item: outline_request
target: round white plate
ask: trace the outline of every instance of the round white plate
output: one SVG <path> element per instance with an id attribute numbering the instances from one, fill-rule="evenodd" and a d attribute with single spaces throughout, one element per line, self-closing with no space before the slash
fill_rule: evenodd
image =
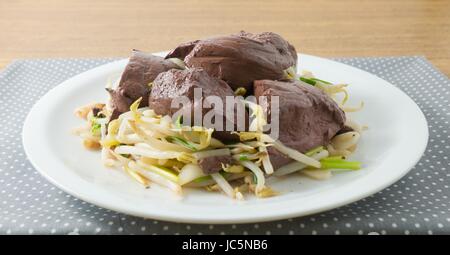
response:
<path id="1" fill-rule="evenodd" d="M 26 154 L 31 162 L 42 175 L 59 188 L 74 196 L 99 206 L 132 215 L 177 222 L 202 223 L 238 223 L 268 221 L 305 215 L 327 210 L 347 204 L 368 196 L 392 184 L 406 174 L 417 162 L 426 148 L 428 133 L 426 120 L 419 108 L 408 96 L 391 84 L 369 73 L 340 63 L 317 57 L 300 54 L 299 59 L 299 70 L 311 70 L 317 77 L 334 82 L 349 83 L 350 100 L 348 104 L 358 104 L 362 99 L 366 105 L 362 111 L 351 115 L 354 119 L 369 126 L 369 130 L 364 133 L 356 154 L 351 158 L 364 162 L 362 170 L 335 174 L 331 179 L 323 181 L 311 180 L 296 174 L 272 182 L 271 186 L 282 194 L 273 198 L 259 199 L 250 196 L 244 201 L 235 201 L 222 194 L 190 189 L 185 190 L 183 198 L 177 197 L 169 191 L 153 183 L 149 189 L 145 189 L 118 169 L 109 169 L 102 166 L 99 153 L 85 150 L 79 138 L 71 134 L 72 129 L 84 123 L 73 115 L 74 108 L 93 102 L 106 102 L 107 96 L 104 87 L 108 80 L 119 77 L 127 62 L 126 59 L 103 65 L 78 75 L 62 83 L 50 91 L 36 103 L 26 119 L 23 129 L 23 142 Z"/>

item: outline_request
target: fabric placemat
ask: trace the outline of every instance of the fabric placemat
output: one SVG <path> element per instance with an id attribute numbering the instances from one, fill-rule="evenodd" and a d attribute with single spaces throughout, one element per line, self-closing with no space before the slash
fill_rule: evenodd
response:
<path id="1" fill-rule="evenodd" d="M 397 86 L 412 98 L 420 107 L 428 120 L 430 137 L 428 146 L 420 162 L 402 179 L 388 188 L 370 197 L 340 208 L 310 216 L 264 223 L 231 225 L 203 225 L 174 223 L 134 217 L 98 207 L 73 197 L 58 189 L 43 178 L 39 174 L 27 160 L 22 147 L 21 134 L 23 122 L 32 105 L 50 89 L 74 75 L 99 65 L 112 61 L 114 59 L 71 59 L 17 60 L 0 72 L 0 234 L 450 234 L 450 159 L 450 140 L 449 127 L 450 113 L 449 100 L 450 80 L 430 64 L 424 57 L 416 56 L 401 57 L 358 58 L 341 58 L 336 60 L 368 71 L 375 74 Z M 395 107 L 395 102 L 385 102 L 391 104 Z"/>

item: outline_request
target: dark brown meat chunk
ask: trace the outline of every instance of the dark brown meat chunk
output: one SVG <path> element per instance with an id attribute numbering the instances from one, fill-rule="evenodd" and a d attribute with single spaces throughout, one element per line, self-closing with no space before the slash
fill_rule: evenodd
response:
<path id="1" fill-rule="evenodd" d="M 250 91 L 252 90 L 252 81 L 264 79 L 277 80 L 285 79 L 284 70 L 292 66 L 295 66 L 297 62 L 297 54 L 295 48 L 279 35 L 271 32 L 266 32 L 257 34 L 243 32 L 233 35 L 216 37 L 182 44 L 167 55 L 166 58 L 178 58 L 183 59 L 188 67 L 201 67 L 211 75 L 227 82 L 234 90 L 239 87 L 243 87 Z"/>
<path id="2" fill-rule="evenodd" d="M 184 116 L 191 116 L 191 123 L 182 123 L 186 125 L 194 125 L 194 112 L 199 112 L 202 119 L 211 110 L 218 110 L 217 116 L 221 116 L 219 120 L 215 119 L 214 121 L 222 121 L 224 130 L 228 122 L 237 129 L 237 114 L 234 114 L 234 119 L 227 117 L 226 113 L 215 107 L 211 108 L 206 107 L 210 96 L 216 96 L 226 103 L 226 97 L 230 96 L 234 97 L 234 94 L 230 87 L 223 81 L 211 76 L 203 70 L 198 68 L 192 68 L 184 70 L 177 70 L 173 69 L 169 71 L 162 73 L 154 80 L 149 99 L 149 106 L 154 110 L 156 114 L 171 116 L 180 110 L 181 106 L 171 107 L 172 101 L 183 96 L 187 97 L 191 105 L 187 107 L 183 107 L 183 114 L 188 114 Z M 213 136 L 224 142 L 236 141 L 239 137 L 223 130 L 222 132 L 214 132 Z M 201 89 L 201 99 L 194 100 L 194 89 Z M 209 128 L 211 127 L 202 122 L 201 125 Z M 226 105 L 222 105 L 223 109 L 226 109 Z M 202 102 L 203 106 L 198 102 Z"/>
<path id="3" fill-rule="evenodd" d="M 148 106 L 148 96 L 150 92 L 150 83 L 162 72 L 179 67 L 171 61 L 158 56 L 135 50 L 133 50 L 132 55 L 123 73 L 118 86 L 115 90 L 111 89 L 107 89 L 110 95 L 110 103 L 113 113 L 111 119 L 115 119 L 119 114 L 129 111 L 129 108 L 132 103 L 141 97 L 142 99 L 140 106 L 143 107 Z"/>
<path id="4" fill-rule="evenodd" d="M 235 164 L 235 163 L 234 159 L 230 156 L 211 156 L 213 157 L 209 157 L 199 160 L 199 165 L 202 170 L 206 174 L 216 173 L 222 170 L 222 164 L 226 166 L 227 165 L 231 165 Z"/>
<path id="5" fill-rule="evenodd" d="M 345 119 L 345 114 L 331 98 L 318 88 L 308 85 L 304 85 L 294 82 L 285 82 L 266 80 L 259 80 L 254 82 L 255 97 L 263 96 L 267 96 L 270 106 L 270 96 L 279 96 L 279 139 L 284 145 L 297 150 L 303 153 L 316 147 L 328 144 L 333 136 L 344 127 Z M 269 152 L 272 164 L 277 168 L 291 161 L 291 160 L 274 149 L 270 147 Z M 270 109 L 265 109 L 268 115 L 268 120 L 270 120 Z"/>

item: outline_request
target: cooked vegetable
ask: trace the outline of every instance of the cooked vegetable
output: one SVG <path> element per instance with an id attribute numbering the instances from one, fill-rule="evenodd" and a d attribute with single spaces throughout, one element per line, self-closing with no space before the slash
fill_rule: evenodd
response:
<path id="1" fill-rule="evenodd" d="M 357 170 L 361 168 L 361 162 L 354 161 L 336 160 L 321 160 L 321 164 L 322 164 L 321 168 L 326 169 L 344 169 Z"/>
<path id="2" fill-rule="evenodd" d="M 234 91 L 234 94 L 237 96 L 244 96 L 247 92 L 247 91 L 244 87 L 240 87 L 238 88 Z"/>
<path id="3" fill-rule="evenodd" d="M 180 152 L 170 151 L 162 151 L 154 150 L 146 148 L 134 146 L 119 146 L 114 149 L 114 153 L 115 152 L 119 154 L 128 154 L 144 156 L 146 157 L 160 159 L 168 159 L 177 158 L 183 155 L 184 154 Z"/>
<path id="4" fill-rule="evenodd" d="M 168 58 L 167 60 L 171 61 L 175 64 L 182 69 L 185 69 L 186 68 L 185 65 L 184 61 L 178 58 Z"/>
<path id="5" fill-rule="evenodd" d="M 244 154 L 240 154 L 238 159 L 241 161 L 245 161 L 249 160 L 248 156 Z"/>
<path id="6" fill-rule="evenodd" d="M 324 147 L 322 146 L 318 146 L 320 147 L 317 147 L 305 153 L 306 156 L 310 156 L 310 157 L 317 153 L 322 152 L 320 151 L 324 150 Z"/>
<path id="7" fill-rule="evenodd" d="M 188 141 L 182 138 L 174 136 L 170 136 L 166 137 L 166 139 L 171 142 L 181 145 L 193 151 L 197 151 L 197 149 L 194 143 Z"/>
<path id="8" fill-rule="evenodd" d="M 208 181 L 212 179 L 210 175 L 206 175 L 208 176 L 204 176 L 194 179 L 193 181 L 196 183 L 202 183 Z"/>
<path id="9" fill-rule="evenodd" d="M 206 176 L 205 175 L 202 170 L 198 165 L 194 164 L 186 164 L 181 170 L 178 176 L 178 183 L 181 185 L 183 185 L 202 177 Z"/>
<path id="10" fill-rule="evenodd" d="M 317 82 L 322 82 L 322 83 L 331 85 L 333 83 L 331 83 L 327 81 L 322 80 L 317 78 L 311 78 L 309 79 Z"/>
<path id="11" fill-rule="evenodd" d="M 359 141 L 360 135 L 358 132 L 351 131 L 353 132 L 347 132 L 336 136 L 332 139 L 331 144 L 336 150 L 344 150 L 349 148 L 354 145 Z"/>
<path id="12" fill-rule="evenodd" d="M 299 151 L 289 148 L 278 141 L 274 141 L 271 137 L 265 134 L 261 136 L 263 137 L 265 141 L 268 141 L 272 143 L 277 150 L 295 160 L 314 167 L 320 168 L 320 162 L 299 152 Z"/>
<path id="13" fill-rule="evenodd" d="M 277 176 L 282 176 L 290 174 L 301 170 L 307 167 L 307 165 L 303 163 L 299 162 L 294 162 L 292 163 L 291 163 L 281 167 L 274 172 L 274 175 Z M 328 151 L 324 150 L 321 151 L 311 156 L 313 159 L 318 160 L 324 158 L 328 156 Z"/>
<path id="14" fill-rule="evenodd" d="M 315 84 L 316 86 L 316 81 L 315 81 L 310 78 L 302 77 L 303 76 L 299 77 L 300 80 L 306 83 L 314 86 Z"/>
<path id="15" fill-rule="evenodd" d="M 181 186 L 175 182 L 168 179 L 160 175 L 142 168 L 142 167 L 138 165 L 134 162 L 130 161 L 128 165 L 129 168 L 136 171 L 137 172 L 141 175 L 152 181 L 168 188 L 175 192 L 177 194 L 181 194 L 182 192 Z"/>
<path id="16" fill-rule="evenodd" d="M 265 185 L 265 180 L 263 171 L 254 163 L 250 161 L 239 161 L 239 163 L 253 172 L 253 173 L 256 177 L 256 192 L 258 192 L 262 190 Z"/>
<path id="17" fill-rule="evenodd" d="M 342 106 L 341 108 L 346 112 L 356 112 L 360 110 L 364 107 L 364 103 L 365 102 L 361 101 L 359 106 L 353 107 L 345 106 L 347 107 Z"/>
<path id="18" fill-rule="evenodd" d="M 143 177 L 143 176 L 133 169 L 129 168 L 128 166 L 124 166 L 125 172 L 130 176 L 143 185 L 145 186 L 143 187 L 147 187 L 149 186 L 149 182 L 147 178 Z"/>
<path id="19" fill-rule="evenodd" d="M 142 97 L 141 97 L 135 101 L 130 107 L 130 110 L 135 121 L 139 121 L 141 114 L 138 110 L 139 105 L 142 100 Z"/>
<path id="20" fill-rule="evenodd" d="M 232 187 L 231 186 L 220 173 L 214 173 L 210 175 L 218 185 L 229 197 L 233 198 L 235 197 L 235 193 Z"/>
<path id="21" fill-rule="evenodd" d="M 97 123 L 93 123 L 91 127 L 91 131 L 92 135 L 97 136 L 99 136 L 101 133 L 101 125 Z"/>
<path id="22" fill-rule="evenodd" d="M 231 155 L 231 153 L 229 149 L 225 148 L 221 149 L 218 149 L 202 151 L 193 153 L 192 155 L 198 160 L 209 157 L 218 156 L 226 156 Z"/>
<path id="23" fill-rule="evenodd" d="M 105 105 L 106 104 L 98 103 L 94 103 L 90 104 L 80 107 L 75 110 L 75 115 L 78 117 L 86 120 L 88 116 L 89 113 L 92 113 L 92 110 L 95 108 L 102 109 Z"/>
<path id="24" fill-rule="evenodd" d="M 289 129 L 276 140 L 265 133 L 264 129 L 267 124 L 265 103 L 259 99 L 258 103 L 248 100 L 242 100 L 243 104 L 248 108 L 252 118 L 247 131 L 231 132 L 239 136 L 240 142 L 233 140 L 219 140 L 212 137 L 214 129 L 200 126 L 183 126 L 182 114 L 173 120 L 174 115 L 165 115 L 157 111 L 158 106 L 154 105 L 150 108 L 146 97 L 139 98 L 126 106 L 127 112 L 111 113 L 110 105 L 92 104 L 77 110 L 76 115 L 87 120 L 87 125 L 74 131 L 83 139 L 84 146 L 89 149 L 101 149 L 101 158 L 104 165 L 111 167 L 122 167 L 125 173 L 146 187 L 152 182 L 164 186 L 178 194 L 182 193 L 182 187 L 203 187 L 210 191 L 222 191 L 230 197 L 237 199 L 244 199 L 243 192 L 252 192 L 258 197 L 269 197 L 279 194 L 266 185 L 266 178 L 271 175 L 280 176 L 298 172 L 315 179 L 325 179 L 331 177 L 334 171 L 349 171 L 361 169 L 361 162 L 345 160 L 348 155 L 355 151 L 364 127 L 347 117 L 341 109 L 348 112 L 356 111 L 363 107 L 363 103 L 358 107 L 343 106 L 348 99 L 347 84 L 335 84 L 316 78 L 309 72 L 304 72 L 302 76 L 297 75 L 295 65 L 283 70 L 284 78 L 299 80 L 316 87 L 301 85 L 304 90 L 298 91 L 286 89 L 284 98 L 296 93 L 319 94 L 323 97 L 312 97 L 306 99 L 322 100 L 334 105 L 341 118 L 332 131 L 325 129 L 330 136 L 320 142 L 310 139 L 317 145 L 326 144 L 314 148 L 304 153 L 299 152 L 312 147 L 307 145 L 303 148 L 289 142 L 290 136 L 286 139 Z M 260 87 L 253 84 L 254 95 L 265 92 L 278 86 L 292 86 L 297 89 L 301 83 L 292 81 L 288 85 L 281 82 L 273 81 L 269 84 L 260 81 Z M 234 95 L 243 96 L 247 94 L 248 87 L 235 86 Z M 168 60 L 184 69 L 184 62 L 178 58 Z M 277 161 L 274 151 L 278 153 L 288 164 Z M 308 112 L 310 108 L 291 108 L 288 103 L 283 109 L 300 109 Z M 283 124 L 289 125 L 291 119 L 285 118 Z M 341 129 L 344 124 L 353 130 Z M 149 81 L 148 87 L 153 86 L 153 81 Z M 296 101 L 298 97 L 292 97 L 290 101 Z M 335 131 L 340 133 L 333 137 Z M 310 118 L 316 121 L 321 119 Z"/>
<path id="25" fill-rule="evenodd" d="M 240 173 L 244 172 L 244 167 L 240 165 L 231 165 L 233 166 L 225 167 L 224 167 L 223 171 L 230 173 Z"/>
<path id="26" fill-rule="evenodd" d="M 179 115 L 176 120 L 175 125 L 177 128 L 181 128 L 182 124 L 182 117 L 184 116 L 180 115 Z"/>
<path id="27" fill-rule="evenodd" d="M 97 150 L 101 148 L 101 147 L 100 143 L 94 140 L 86 139 L 84 139 L 83 141 L 83 145 L 86 146 L 84 147 L 90 150 Z"/>
<path id="28" fill-rule="evenodd" d="M 285 70 L 284 69 L 284 74 L 286 79 L 295 79 L 297 77 L 296 68 L 295 66 L 292 66 L 290 67 Z"/>
<path id="29" fill-rule="evenodd" d="M 301 173 L 311 178 L 319 180 L 324 180 L 328 179 L 332 177 L 332 174 L 330 170 L 326 170 L 318 169 L 320 170 L 314 169 L 313 170 L 307 169 L 309 170 L 305 170 L 301 171 Z"/>
<path id="30" fill-rule="evenodd" d="M 247 107 L 248 106 L 251 110 L 251 115 L 253 118 L 252 122 L 251 122 L 249 127 L 249 131 L 262 132 L 264 127 L 267 123 L 264 113 L 264 111 L 261 105 L 255 103 L 250 101 L 243 101 Z"/>
<path id="31" fill-rule="evenodd" d="M 331 157 L 326 157 L 321 159 L 320 161 L 322 162 L 323 161 L 328 161 L 341 160 L 345 160 L 345 156 L 329 156 Z"/>
<path id="32" fill-rule="evenodd" d="M 261 152 L 261 156 L 260 158 L 262 162 L 263 167 L 266 174 L 272 174 L 274 171 L 272 164 L 270 161 L 269 155 L 267 151 L 266 147 L 259 147 L 259 151 Z"/>
<path id="33" fill-rule="evenodd" d="M 174 182 L 178 182 L 178 178 L 177 173 L 172 170 L 165 167 L 147 164 L 140 160 L 136 161 L 137 165 L 141 167 L 146 170 L 151 171 L 162 176 L 163 177 Z"/>

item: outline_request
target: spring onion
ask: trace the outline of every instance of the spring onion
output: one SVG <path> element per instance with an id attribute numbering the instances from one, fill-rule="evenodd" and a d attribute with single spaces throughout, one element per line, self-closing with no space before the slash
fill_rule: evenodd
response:
<path id="1" fill-rule="evenodd" d="M 169 136 L 165 138 L 170 142 L 172 142 L 183 146 L 193 151 L 197 151 L 197 149 L 194 143 L 188 141 L 182 138 L 174 136 Z"/>
<path id="2" fill-rule="evenodd" d="M 182 115 L 179 115 L 176 120 L 175 122 L 175 126 L 178 128 L 181 128 L 182 124 Z"/>
<path id="3" fill-rule="evenodd" d="M 239 156 L 239 160 L 241 161 L 245 161 L 249 160 L 248 156 L 244 154 L 240 154 Z"/>
<path id="4" fill-rule="evenodd" d="M 200 183 L 206 181 L 211 180 L 211 176 L 207 175 L 209 176 L 204 176 L 194 179 L 193 182 L 198 183 Z"/>
<path id="5" fill-rule="evenodd" d="M 137 165 L 139 165 L 143 169 L 154 172 L 155 173 L 160 175 L 165 178 L 174 182 L 178 182 L 178 177 L 176 173 L 172 170 L 168 168 L 160 166 L 153 165 L 147 164 L 142 161 L 136 161 Z"/>
<path id="6" fill-rule="evenodd" d="M 328 85 L 332 85 L 333 84 L 327 81 L 322 80 L 317 78 L 309 78 L 312 80 L 317 82 L 321 82 Z"/>
<path id="7" fill-rule="evenodd" d="M 208 178 L 200 179 L 196 181 L 195 180 L 191 182 L 184 185 L 182 186 L 190 187 L 194 187 L 198 188 L 199 187 L 203 187 L 215 184 L 214 180 L 209 176 L 207 176 L 211 178 Z M 241 173 L 230 173 L 220 172 L 224 178 L 228 181 L 231 181 L 244 178 L 251 175 L 251 172 L 247 171 L 245 171 Z"/>
<path id="8" fill-rule="evenodd" d="M 345 156 L 339 155 L 341 156 L 333 156 L 322 158 L 321 161 L 330 161 L 341 160 L 345 160 Z"/>
<path id="9" fill-rule="evenodd" d="M 265 198 L 275 196 L 279 194 L 279 193 L 273 190 L 269 187 L 265 186 L 262 190 L 256 193 L 257 197 L 261 198 Z"/>
<path id="10" fill-rule="evenodd" d="M 254 173 L 252 176 L 252 180 L 255 185 L 257 182 L 257 177 Z"/>
<path id="11" fill-rule="evenodd" d="M 335 160 L 321 160 L 321 168 L 324 169 L 344 169 L 357 170 L 361 168 L 361 162 L 355 161 Z"/>
<path id="12" fill-rule="evenodd" d="M 152 148 L 157 149 L 161 151 L 176 151 L 187 152 L 190 150 L 186 150 L 186 146 L 178 144 L 171 143 L 157 139 L 152 136 L 147 134 L 143 129 L 139 127 L 135 121 L 130 120 L 128 121 L 129 125 L 135 134 L 146 143 L 152 147 Z"/>
<path id="13" fill-rule="evenodd" d="M 98 123 L 96 123 L 94 122 L 91 127 L 91 131 L 92 135 L 96 136 L 100 135 L 101 125 Z"/>
<path id="14" fill-rule="evenodd" d="M 201 183 L 207 181 L 212 180 L 212 177 L 209 175 L 205 175 L 207 176 L 202 176 L 193 180 L 193 182 L 197 183 Z M 229 177 L 228 173 L 222 171 L 218 173 L 225 178 L 228 178 Z"/>
<path id="15" fill-rule="evenodd" d="M 311 78 L 303 76 L 300 76 L 299 79 L 300 80 L 308 84 L 315 86 L 317 83 L 318 82 L 328 85 L 332 85 L 332 83 L 316 78 Z"/>
<path id="16" fill-rule="evenodd" d="M 316 81 L 315 81 L 310 78 L 307 78 L 302 76 L 298 79 L 302 81 L 313 86 L 316 84 Z"/>

